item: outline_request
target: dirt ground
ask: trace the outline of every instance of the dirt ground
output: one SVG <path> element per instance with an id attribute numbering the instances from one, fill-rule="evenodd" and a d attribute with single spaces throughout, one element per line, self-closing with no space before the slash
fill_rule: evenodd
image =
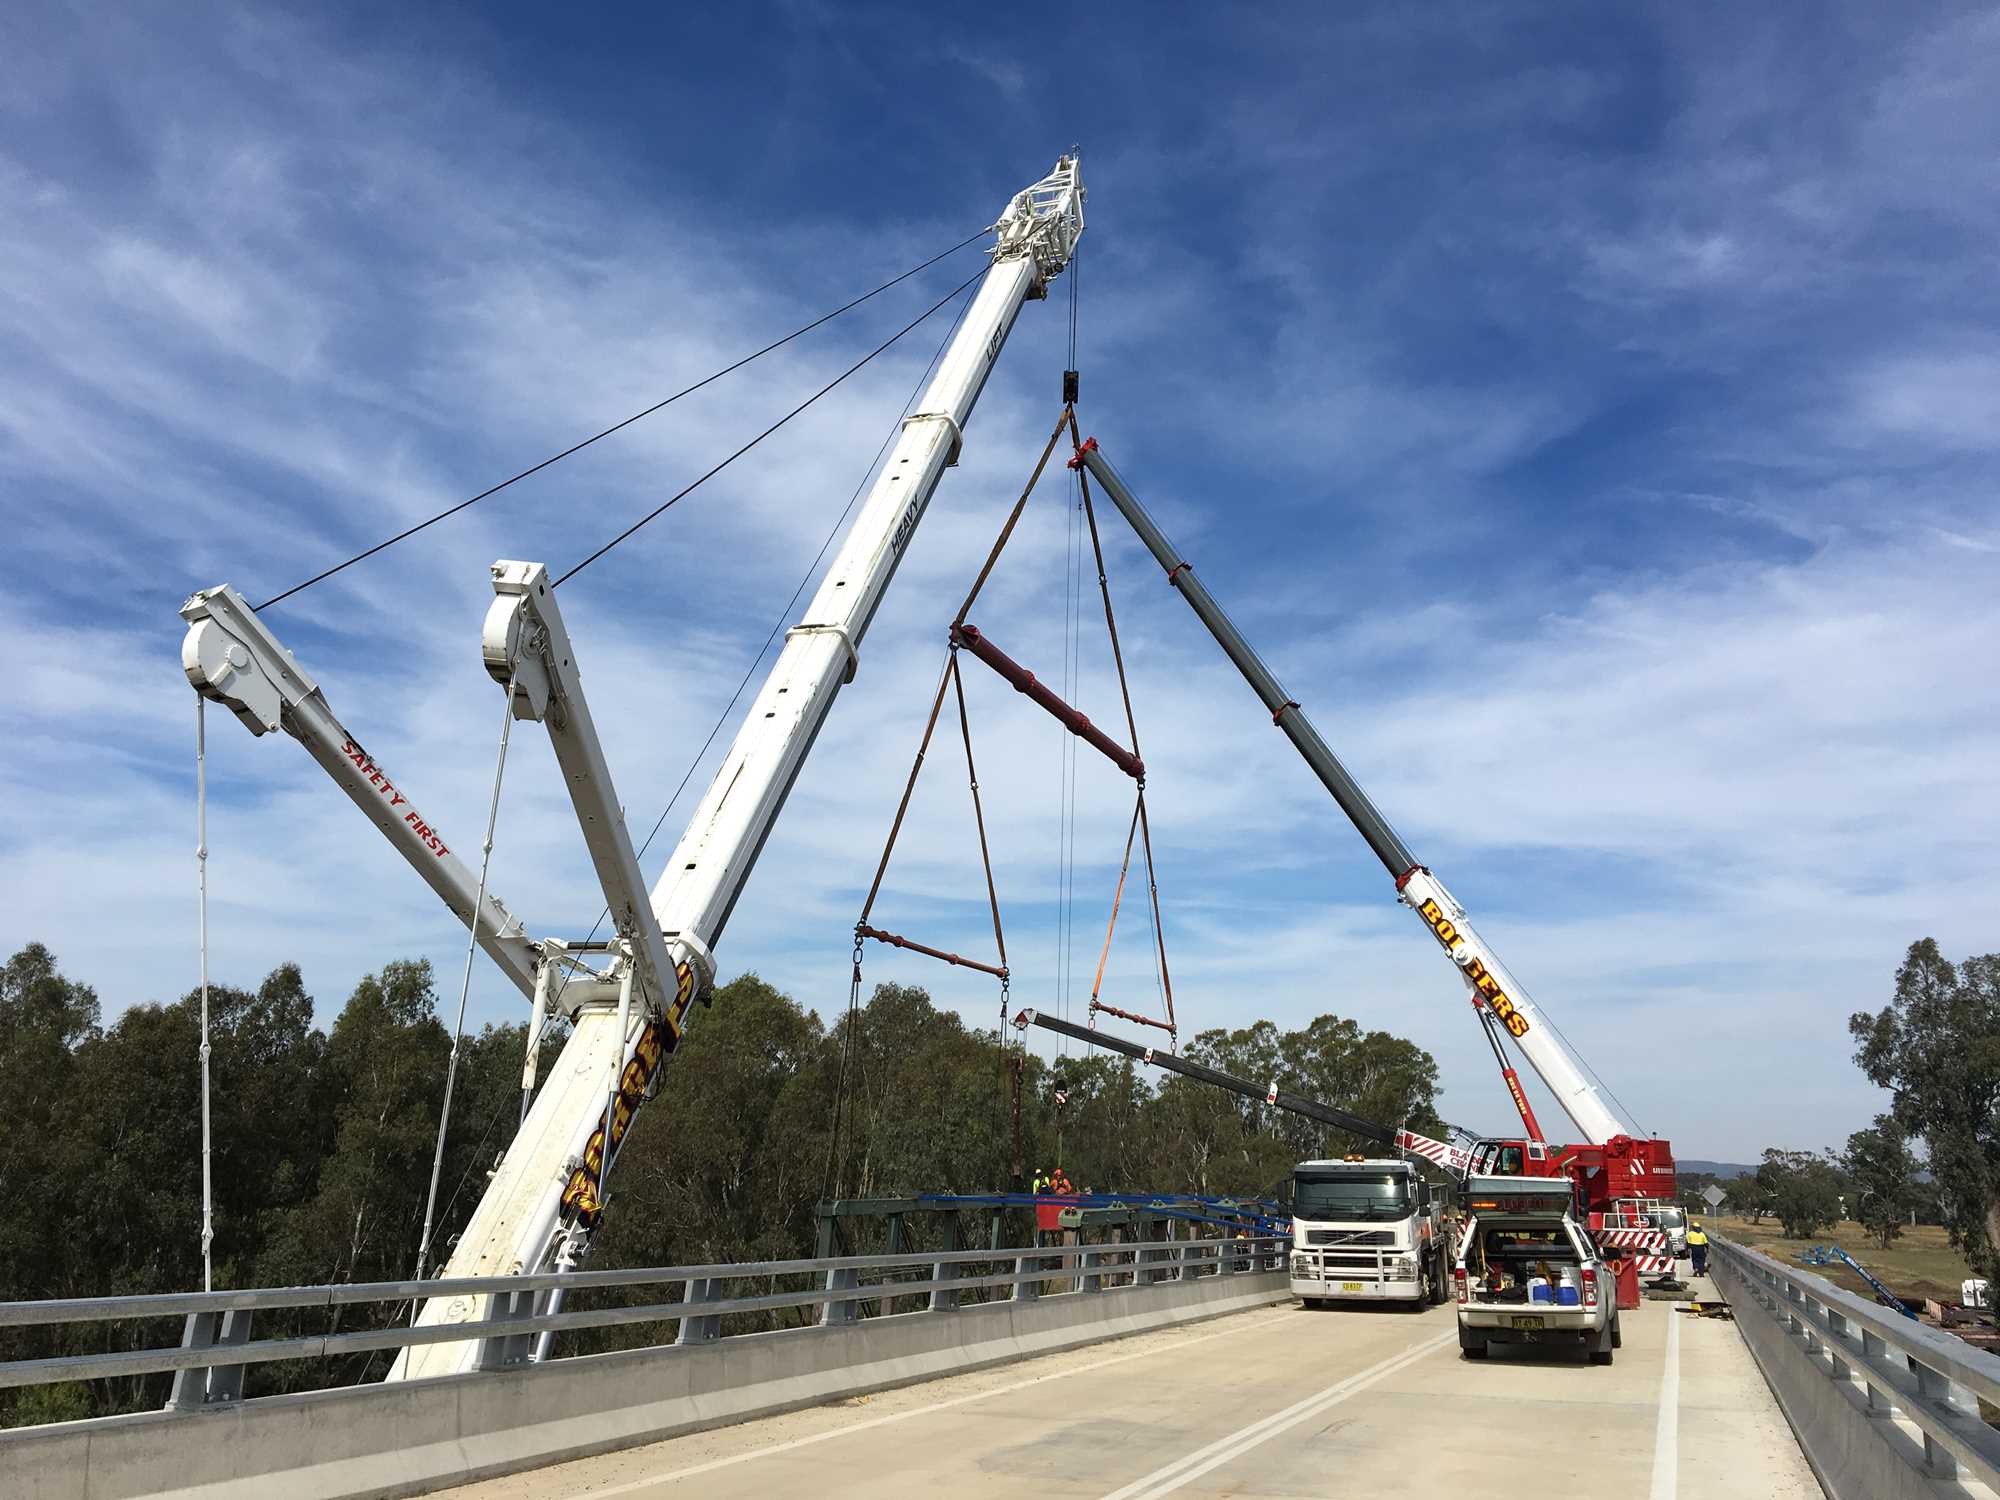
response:
<path id="1" fill-rule="evenodd" d="M 1908 1293 L 1954 1303 L 1960 1299 L 1961 1283 L 1970 1273 L 1963 1258 L 1948 1246 L 1942 1226 L 1907 1226 L 1885 1251 L 1857 1224 L 1846 1221 L 1808 1240 L 1784 1240 L 1779 1222 L 1768 1216 L 1759 1224 L 1721 1214 L 1703 1218 L 1713 1233 L 1792 1264 L 1800 1264 L 1799 1254 L 1816 1244 L 1840 1247 L 1900 1295 Z M 1866 1297 L 1874 1294 L 1848 1266 L 1837 1263 L 1809 1268 L 1836 1284 Z"/>

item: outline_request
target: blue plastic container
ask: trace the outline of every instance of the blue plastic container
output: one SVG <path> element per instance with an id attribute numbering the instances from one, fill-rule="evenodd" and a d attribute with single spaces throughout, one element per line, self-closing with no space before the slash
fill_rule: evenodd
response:
<path id="1" fill-rule="evenodd" d="M 1551 1288 L 1547 1280 L 1539 1276 L 1529 1279 L 1528 1287 L 1529 1301 L 1532 1303 L 1549 1304 L 1552 1300 Z"/>

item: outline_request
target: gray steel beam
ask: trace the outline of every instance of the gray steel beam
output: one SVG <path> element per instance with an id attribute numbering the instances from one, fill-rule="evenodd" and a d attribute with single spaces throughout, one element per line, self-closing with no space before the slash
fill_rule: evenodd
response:
<path id="1" fill-rule="evenodd" d="M 1086 442 L 1080 455 L 1082 465 L 1113 502 L 1236 667 L 1393 877 L 1400 879 L 1418 865 L 1417 860 L 1222 609 L 1091 439 Z"/>

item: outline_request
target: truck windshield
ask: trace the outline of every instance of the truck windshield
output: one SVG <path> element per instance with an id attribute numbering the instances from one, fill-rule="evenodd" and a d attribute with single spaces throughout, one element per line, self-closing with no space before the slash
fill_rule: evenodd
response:
<path id="1" fill-rule="evenodd" d="M 1293 1207 L 1295 1217 L 1313 1220 L 1401 1220 L 1411 1213 L 1410 1179 L 1400 1175 L 1384 1173 L 1329 1173 L 1295 1173 Z"/>

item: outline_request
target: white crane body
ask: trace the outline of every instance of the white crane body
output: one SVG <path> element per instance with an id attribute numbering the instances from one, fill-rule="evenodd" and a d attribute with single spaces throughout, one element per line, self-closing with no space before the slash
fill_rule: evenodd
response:
<path id="1" fill-rule="evenodd" d="M 609 968 L 597 973 L 577 967 L 576 950 L 555 940 L 532 944 L 497 901 L 481 907 L 478 941 L 515 959 L 508 974 L 536 1002 L 525 1080 L 532 1081 L 535 1031 L 555 998 L 572 1019 L 572 1032 L 441 1273 L 452 1278 L 538 1272 L 575 1265 L 604 1205 L 604 1184 L 635 1111 L 679 1046 L 692 1004 L 712 985 L 714 948 L 839 690 L 855 673 L 861 641 L 946 468 L 956 460 L 966 424 L 1021 307 L 1066 266 L 1083 227 L 1083 192 L 1075 156 L 1065 156 L 1045 179 L 1016 195 L 998 224 L 991 266 L 854 520 L 813 600 L 787 641 L 660 877 L 642 900 L 637 866 L 546 572 L 536 563 L 497 563 L 483 646 L 488 672 L 512 690 L 515 716 L 546 722 L 618 934 Z M 190 600 L 190 681 L 246 716 L 230 693 L 231 639 L 219 638 L 197 653 L 193 641 L 210 611 L 196 608 L 227 589 Z M 462 1339 L 409 1347 L 398 1356 L 391 1379 L 457 1373 L 478 1365 L 482 1345 Z M 429 1326 L 481 1320 L 490 1297 L 427 1300 L 417 1322 Z M 464 921 L 477 886 L 455 861 L 449 878 L 419 869 Z M 300 736 L 338 780 L 344 758 L 322 753 L 320 741 L 346 736 L 327 714 L 328 726 Z M 317 692 L 246 607 L 249 623 L 314 700 Z M 347 778 L 342 784 L 385 833 L 408 840 Z M 536 1310 L 554 1311 L 561 1296 L 544 1294 Z M 257 713 L 245 723 L 274 727 Z"/>

